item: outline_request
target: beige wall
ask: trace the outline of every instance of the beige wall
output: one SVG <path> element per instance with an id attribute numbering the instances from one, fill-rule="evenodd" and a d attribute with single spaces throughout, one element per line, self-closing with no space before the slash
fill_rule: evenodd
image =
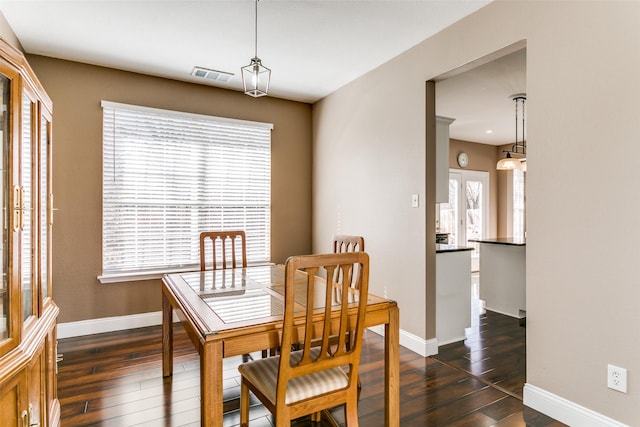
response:
<path id="1" fill-rule="evenodd" d="M 53 101 L 54 108 L 53 141 L 53 172 L 55 205 L 60 210 L 55 213 L 53 244 L 53 265 L 54 299 L 61 308 L 59 323 L 156 311 L 160 310 L 160 280 L 155 280 L 114 284 L 100 284 L 96 278 L 101 272 L 101 231 L 102 117 L 101 100 L 105 100 L 189 112 L 273 123 L 272 146 L 272 261 L 283 262 L 289 255 L 309 253 L 311 249 L 311 184 L 309 171 L 311 167 L 311 105 L 272 98 L 253 99 L 239 92 L 185 83 L 28 54 L 28 60 Z"/>
<path id="2" fill-rule="evenodd" d="M 489 208 L 489 227 L 485 237 L 496 237 L 496 232 L 499 222 L 498 208 L 500 198 L 504 196 L 500 194 L 498 186 L 500 171 L 495 170 L 496 163 L 497 147 L 490 145 L 453 139 L 450 139 L 449 162 L 449 167 L 455 169 L 461 169 L 457 162 L 457 157 L 459 153 L 464 152 L 468 155 L 469 163 L 465 170 L 476 171 L 485 171 L 489 172 L 489 193 L 490 197 Z"/>
<path id="3" fill-rule="evenodd" d="M 4 14 L 0 13 L 0 37 L 8 43 L 17 49 L 23 51 L 21 44 L 17 37 L 5 18 Z"/>
<path id="4" fill-rule="evenodd" d="M 338 230 L 365 235 L 371 258 L 371 291 L 377 293 L 388 287 L 388 295 L 399 302 L 402 330 L 428 341 L 427 324 L 435 322 L 435 312 L 426 312 L 425 265 L 426 230 L 425 210 L 434 206 L 411 209 L 410 194 L 425 194 L 425 81 L 525 39 L 527 51 L 527 129 L 528 133 L 527 214 L 527 383 L 629 425 L 640 425 L 640 342 L 636 326 L 640 323 L 638 271 L 640 228 L 634 226 L 640 216 L 640 199 L 632 174 L 640 149 L 640 105 L 632 94 L 640 93 L 640 57 L 638 53 L 640 2 L 595 1 L 559 2 L 495 1 L 313 105 L 314 164 L 313 219 L 314 250 L 327 247 L 328 236 Z M 606 388 L 606 369 L 608 362 L 629 369 L 629 391 L 626 395 Z M 611 235 L 619 237 L 612 246 Z M 580 160 L 569 164 L 568 158 Z"/>

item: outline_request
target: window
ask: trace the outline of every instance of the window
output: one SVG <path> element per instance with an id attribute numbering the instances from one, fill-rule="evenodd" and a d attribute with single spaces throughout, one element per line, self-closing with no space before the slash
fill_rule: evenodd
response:
<path id="1" fill-rule="evenodd" d="M 512 196 L 513 200 L 513 237 L 519 239 L 524 239 L 526 227 L 525 226 L 525 172 L 514 168 L 513 173 L 513 192 Z"/>
<path id="2" fill-rule="evenodd" d="M 103 275 L 99 278 L 103 283 L 159 276 L 162 272 L 192 269 L 199 265 L 199 233 L 208 230 L 242 229 L 247 234 L 247 260 L 251 264 L 270 260 L 270 220 L 271 124 L 228 119 L 127 105 L 103 101 Z"/>

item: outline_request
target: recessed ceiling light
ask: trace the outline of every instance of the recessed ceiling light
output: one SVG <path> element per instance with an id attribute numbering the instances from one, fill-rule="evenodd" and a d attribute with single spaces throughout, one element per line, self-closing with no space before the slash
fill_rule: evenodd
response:
<path id="1" fill-rule="evenodd" d="M 489 129 L 490 130 L 486 130 L 486 134 L 492 134 L 493 132 L 493 130 Z"/>

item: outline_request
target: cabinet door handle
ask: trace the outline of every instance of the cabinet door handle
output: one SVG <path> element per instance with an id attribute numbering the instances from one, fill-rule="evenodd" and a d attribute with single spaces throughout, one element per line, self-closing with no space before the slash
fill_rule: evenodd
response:
<path id="1" fill-rule="evenodd" d="M 21 213 L 21 190 L 19 186 L 15 185 L 13 188 L 13 231 L 16 232 L 20 229 L 21 219 L 22 214 Z"/>
<path id="2" fill-rule="evenodd" d="M 20 210 L 22 206 L 21 195 L 21 190 L 20 186 L 16 185 L 13 187 L 14 197 L 13 201 L 14 205 L 14 209 L 19 210 Z"/>
<path id="3" fill-rule="evenodd" d="M 54 212 L 59 210 L 58 208 L 54 208 L 53 205 L 54 197 L 52 193 L 49 193 L 49 206 L 50 210 L 49 217 L 49 225 L 53 225 Z"/>
<path id="4" fill-rule="evenodd" d="M 24 230 L 24 213 L 25 209 L 24 202 L 24 187 L 20 187 L 20 207 L 21 205 L 20 214 L 20 230 Z"/>

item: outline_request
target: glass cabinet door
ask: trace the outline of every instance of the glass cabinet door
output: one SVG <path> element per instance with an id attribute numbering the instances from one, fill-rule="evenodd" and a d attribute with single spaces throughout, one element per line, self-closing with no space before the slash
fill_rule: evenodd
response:
<path id="1" fill-rule="evenodd" d="M 0 282 L 0 343 L 10 337 L 10 312 L 9 267 L 9 242 L 11 214 L 9 187 L 10 189 L 9 163 L 10 129 L 9 115 L 10 107 L 10 81 L 7 77 L 0 75 L 0 171 L 0 204 L 2 207 L 0 214 L 2 227 L 1 229 L 0 266 L 2 278 Z"/>
<path id="2" fill-rule="evenodd" d="M 33 263 L 32 255 L 33 251 L 33 197 L 32 192 L 33 188 L 32 175 L 33 132 L 32 134 L 35 107 L 35 103 L 26 91 L 22 94 L 21 149 L 21 216 L 20 220 L 21 238 L 21 278 L 23 294 L 23 320 L 27 319 L 34 314 L 34 289 L 32 277 Z"/>
<path id="3" fill-rule="evenodd" d="M 49 295 L 50 265 L 49 256 L 50 238 L 53 210 L 51 204 L 53 203 L 51 190 L 48 185 L 49 180 L 50 162 L 50 150 L 51 120 L 48 114 L 42 112 L 40 122 L 40 135 L 39 140 L 40 148 L 39 171 L 39 226 L 40 230 L 39 237 L 39 265 L 40 269 L 39 274 L 41 301 L 45 301 Z"/>

